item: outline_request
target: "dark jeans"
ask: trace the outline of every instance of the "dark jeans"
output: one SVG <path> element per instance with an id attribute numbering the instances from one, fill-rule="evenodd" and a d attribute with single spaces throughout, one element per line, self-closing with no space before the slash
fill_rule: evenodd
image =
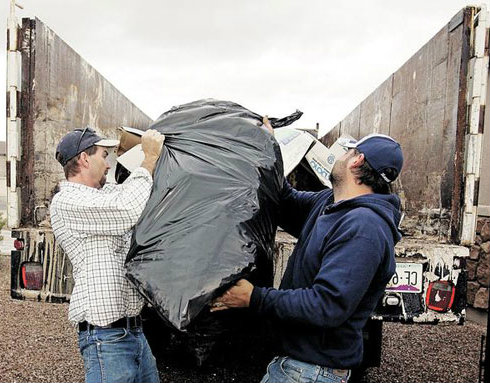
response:
<path id="1" fill-rule="evenodd" d="M 159 383 L 159 376 L 155 360 L 147 341 L 140 327 L 128 329 L 124 328 L 97 328 L 79 332 L 79 346 L 84 362 L 86 383 Z"/>
<path id="2" fill-rule="evenodd" d="M 320 366 L 303 362 L 287 357 L 275 357 L 269 365 L 265 376 L 262 378 L 261 383 L 347 383 L 351 374 L 351 370 L 342 370 L 325 367 Z"/>

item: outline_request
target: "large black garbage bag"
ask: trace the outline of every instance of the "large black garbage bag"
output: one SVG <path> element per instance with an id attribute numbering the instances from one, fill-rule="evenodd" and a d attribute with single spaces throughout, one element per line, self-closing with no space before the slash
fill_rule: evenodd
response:
<path id="1" fill-rule="evenodd" d="M 279 146 L 273 137 L 262 127 L 262 117 L 232 102 L 209 100 L 201 100 L 174 108 L 163 114 L 150 127 L 166 135 L 164 151 L 156 167 L 152 194 L 134 232 L 131 246 L 126 262 L 128 278 L 149 301 L 161 316 L 181 331 L 202 311 L 208 312 L 208 303 L 243 276 L 262 284 L 270 284 L 272 280 L 272 258 L 276 224 L 278 196 L 283 184 L 283 167 Z M 302 113 L 298 112 L 289 121 L 299 118 Z"/>

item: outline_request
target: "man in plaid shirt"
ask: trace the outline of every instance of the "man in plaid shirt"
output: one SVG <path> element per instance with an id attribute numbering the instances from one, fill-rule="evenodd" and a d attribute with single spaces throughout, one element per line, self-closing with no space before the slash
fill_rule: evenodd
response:
<path id="1" fill-rule="evenodd" d="M 141 297 L 125 278 L 124 262 L 129 248 L 132 230 L 140 216 L 149 198 L 153 182 L 152 175 L 163 146 L 164 136 L 154 130 L 146 131 L 142 137 L 142 148 L 145 158 L 140 167 L 135 170 L 122 185 L 105 185 L 107 173 L 110 167 L 107 161 L 108 148 L 118 145 L 118 140 L 101 139 L 91 128 L 74 130 L 63 137 L 57 146 L 56 157 L 62 166 L 67 180 L 60 184 L 60 190 L 53 198 L 50 209 L 52 226 L 56 239 L 72 262 L 75 282 L 69 309 L 69 320 L 78 325 L 79 345 L 84 361 L 86 382 L 160 382 L 154 358 L 142 330 L 140 313 L 144 303 Z"/>

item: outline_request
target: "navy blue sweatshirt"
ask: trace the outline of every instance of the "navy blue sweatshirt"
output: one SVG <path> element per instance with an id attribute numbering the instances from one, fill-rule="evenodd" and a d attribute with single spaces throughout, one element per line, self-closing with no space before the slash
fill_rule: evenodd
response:
<path id="1" fill-rule="evenodd" d="M 401 237 L 397 228 L 400 217 L 398 196 L 392 195 L 370 194 L 334 203 L 333 192 L 329 189 L 317 193 L 296 191 L 285 183 L 280 209 L 280 226 L 299 239 L 289 261 L 279 289 L 254 287 L 251 298 L 250 308 L 259 314 L 277 320 L 283 351 L 287 356 L 306 362 L 334 368 L 352 368 L 360 365 L 363 350 L 362 329 L 375 308 L 395 270 L 394 246 Z"/>

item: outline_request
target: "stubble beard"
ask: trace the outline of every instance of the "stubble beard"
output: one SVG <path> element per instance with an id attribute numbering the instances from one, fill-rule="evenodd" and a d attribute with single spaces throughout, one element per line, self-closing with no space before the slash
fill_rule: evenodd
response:
<path id="1" fill-rule="evenodd" d="M 332 188 L 336 188 L 340 187 L 343 183 L 344 181 L 344 177 L 343 172 L 345 165 L 345 161 L 341 161 L 343 162 L 337 161 L 332 169 L 332 171 L 329 176 L 329 179 L 332 184 Z"/>
<path id="2" fill-rule="evenodd" d="M 106 175 L 104 175 L 100 178 L 99 183 L 99 189 L 103 188 L 106 183 L 107 180 Z"/>

